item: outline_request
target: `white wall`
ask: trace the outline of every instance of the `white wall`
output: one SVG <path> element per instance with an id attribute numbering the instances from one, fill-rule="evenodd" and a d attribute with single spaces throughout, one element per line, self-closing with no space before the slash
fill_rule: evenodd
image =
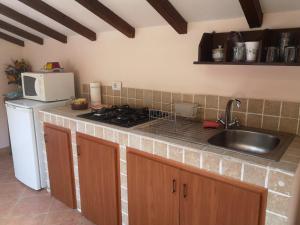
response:
<path id="1" fill-rule="evenodd" d="M 116 80 L 122 81 L 125 86 L 140 88 L 157 89 L 169 91 L 225 95 L 225 96 L 238 95 L 242 97 L 251 97 L 271 99 L 278 99 L 296 101 L 300 101 L 300 67 L 240 66 L 192 65 L 197 58 L 198 46 L 203 32 L 241 30 L 249 29 L 244 17 L 235 19 L 203 22 L 189 24 L 187 35 L 179 35 L 169 26 L 152 27 L 137 29 L 136 39 L 130 39 L 116 31 L 99 33 L 97 42 L 92 42 L 78 35 L 68 37 L 68 44 L 63 44 L 48 38 L 44 46 L 28 42 L 22 53 L 33 65 L 35 69 L 40 69 L 43 64 L 48 61 L 60 61 L 65 68 L 77 72 L 80 82 L 85 83 L 101 80 L 106 85 Z M 300 27 L 300 11 L 265 15 L 263 26 L 269 28 Z"/>
<path id="2" fill-rule="evenodd" d="M 12 91 L 15 88 L 14 85 L 9 85 L 8 86 L 6 77 L 4 71 L 7 65 L 13 61 L 11 60 L 18 59 L 21 57 L 22 48 L 12 44 L 0 39 L 0 149 L 8 146 L 9 144 L 7 121 L 6 113 L 2 94 Z"/>

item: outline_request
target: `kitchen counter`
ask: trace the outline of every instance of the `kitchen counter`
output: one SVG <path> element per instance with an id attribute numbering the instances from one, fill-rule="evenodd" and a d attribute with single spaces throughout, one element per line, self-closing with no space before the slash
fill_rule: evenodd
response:
<path id="1" fill-rule="evenodd" d="M 83 114 L 90 112 L 90 110 L 84 110 L 76 111 L 72 110 L 69 106 L 64 106 L 45 110 L 44 112 L 64 117 L 78 121 L 81 121 L 90 124 L 98 125 L 117 130 L 122 131 L 133 134 L 139 135 L 153 139 L 173 144 L 183 146 L 181 147 L 191 148 L 214 153 L 219 154 L 225 157 L 232 157 L 240 160 L 244 160 L 248 162 L 264 166 L 269 166 L 275 169 L 277 169 L 294 174 L 296 171 L 300 162 L 300 137 L 296 136 L 282 157 L 280 161 L 272 161 L 258 156 L 254 156 L 237 152 L 233 150 L 231 151 L 227 149 L 214 146 L 206 142 L 208 139 L 220 131 L 220 129 L 206 129 L 202 128 L 202 124 L 199 122 L 200 129 L 198 129 L 199 139 L 198 137 L 197 142 L 202 142 L 201 144 L 188 140 L 184 140 L 176 138 L 172 138 L 171 135 L 162 135 L 149 125 L 157 121 L 153 121 L 131 128 L 126 128 L 113 125 L 85 119 L 77 117 L 78 115 Z M 169 126 L 172 126 L 171 121 Z"/>
<path id="2" fill-rule="evenodd" d="M 92 121 L 77 117 L 77 115 L 89 112 L 89 110 L 77 111 L 70 110 L 70 106 L 65 106 L 45 110 L 39 113 L 41 125 L 45 122 L 68 128 L 71 130 L 72 138 L 72 146 L 74 162 L 74 169 L 77 201 L 80 209 L 80 201 L 77 158 L 76 151 L 76 132 L 80 132 L 120 144 L 120 161 L 122 212 L 123 224 L 126 224 L 128 215 L 127 206 L 127 180 L 126 157 L 126 147 L 130 147 L 195 167 L 235 179 L 267 188 L 269 192 L 268 196 L 267 215 L 267 225 L 283 225 L 288 224 L 288 218 L 291 218 L 291 211 L 294 206 L 293 200 L 299 191 L 294 189 L 299 175 L 300 149 L 300 137 L 296 136 L 282 157 L 278 162 L 269 160 L 262 158 L 244 154 L 213 146 L 207 143 L 207 139 L 218 132 L 218 130 L 202 129 L 200 124 L 199 132 L 201 143 L 191 142 L 184 139 L 180 140 L 176 138 L 163 136 L 158 132 L 149 127 L 149 123 L 158 123 L 154 121 L 132 128 L 125 128 L 103 123 Z"/>

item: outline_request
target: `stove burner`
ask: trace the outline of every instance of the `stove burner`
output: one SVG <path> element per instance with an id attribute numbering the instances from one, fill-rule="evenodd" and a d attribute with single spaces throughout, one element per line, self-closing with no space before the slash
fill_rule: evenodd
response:
<path id="1" fill-rule="evenodd" d="M 121 106 L 113 106 L 110 108 L 103 108 L 87 114 L 79 115 L 79 117 L 96 121 L 112 124 L 118 125 L 124 127 L 130 127 L 138 125 L 146 122 L 149 121 L 149 109 L 147 108 L 142 108 L 136 109 L 132 108 L 128 105 L 123 105 Z"/>

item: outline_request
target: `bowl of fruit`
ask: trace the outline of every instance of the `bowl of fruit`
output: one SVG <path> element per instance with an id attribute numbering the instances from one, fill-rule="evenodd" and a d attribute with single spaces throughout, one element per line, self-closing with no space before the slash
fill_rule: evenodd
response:
<path id="1" fill-rule="evenodd" d="M 88 103 L 86 99 L 84 98 L 77 98 L 79 99 L 74 99 L 71 104 L 72 111 L 73 110 L 84 110 L 88 109 Z"/>

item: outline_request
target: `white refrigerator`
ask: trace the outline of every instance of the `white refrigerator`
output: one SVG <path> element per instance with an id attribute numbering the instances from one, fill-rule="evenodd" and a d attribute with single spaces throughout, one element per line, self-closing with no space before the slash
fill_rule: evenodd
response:
<path id="1" fill-rule="evenodd" d="M 47 103 L 25 99 L 20 99 L 22 100 L 6 101 L 6 107 L 8 120 L 9 132 L 11 141 L 11 145 L 14 168 L 15 176 L 18 180 L 34 190 L 38 190 L 46 187 L 45 169 L 43 153 L 42 132 L 40 128 L 38 117 L 38 112 L 42 109 L 65 105 L 66 101 Z"/>

